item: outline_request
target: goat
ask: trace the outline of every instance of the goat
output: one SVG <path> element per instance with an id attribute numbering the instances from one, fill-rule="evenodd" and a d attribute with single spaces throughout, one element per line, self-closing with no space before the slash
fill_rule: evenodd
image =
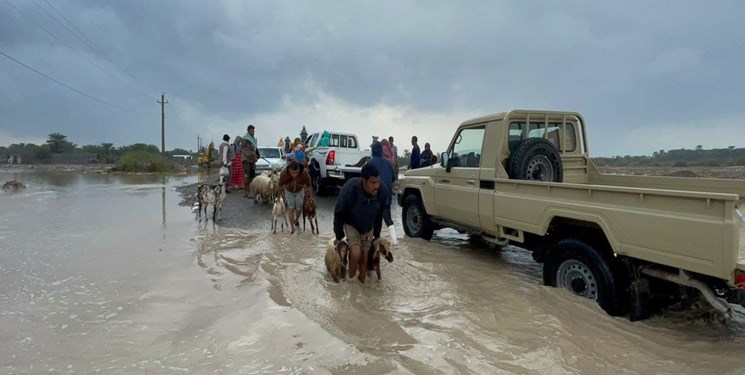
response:
<path id="1" fill-rule="evenodd" d="M 345 240 L 341 240 L 334 244 L 335 239 L 331 238 L 328 242 L 325 257 L 325 261 L 326 267 L 334 281 L 338 283 L 340 279 L 344 279 L 346 274 L 347 258 L 349 247 Z"/>
<path id="2" fill-rule="evenodd" d="M 281 225 L 282 231 L 284 233 L 284 226 L 287 225 L 287 219 L 285 215 L 286 204 L 285 204 L 283 196 L 279 194 L 275 197 L 272 212 L 272 229 L 274 234 L 276 234 L 277 222 L 279 221 Z"/>
<path id="3" fill-rule="evenodd" d="M 382 255 L 389 263 L 393 261 L 393 256 L 391 252 L 391 247 L 390 243 L 387 239 L 383 238 L 378 238 L 373 241 L 370 249 L 368 252 L 367 266 L 367 270 L 370 271 L 375 270 L 378 280 L 381 281 L 380 260 Z"/>
<path id="4" fill-rule="evenodd" d="M 226 189 L 224 181 L 225 176 L 221 175 L 219 178 L 219 185 L 199 185 L 197 191 L 197 197 L 198 205 L 197 216 L 201 221 L 201 214 L 203 204 L 204 206 L 204 214 L 207 215 L 208 204 L 213 203 L 213 220 L 221 221 L 221 209 L 226 197 Z"/>
<path id="5" fill-rule="evenodd" d="M 253 199 L 256 204 L 258 199 L 261 199 L 262 203 L 266 203 L 272 200 L 272 198 L 274 195 L 274 184 L 270 177 L 266 175 L 262 174 L 255 177 L 251 183 L 250 188 L 254 196 Z"/>
<path id="6" fill-rule="evenodd" d="M 302 213 L 303 217 L 303 229 L 305 232 L 306 226 L 306 217 L 310 223 L 312 233 L 319 234 L 319 228 L 316 213 L 316 204 L 309 191 L 307 191 L 303 203 Z M 315 221 L 315 227 L 314 224 L 314 219 Z"/>

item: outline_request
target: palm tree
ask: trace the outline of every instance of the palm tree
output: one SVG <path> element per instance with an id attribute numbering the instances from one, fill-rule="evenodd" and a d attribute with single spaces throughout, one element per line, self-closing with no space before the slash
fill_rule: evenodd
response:
<path id="1" fill-rule="evenodd" d="M 107 163 L 109 163 L 110 158 L 109 158 L 111 150 L 113 146 L 113 143 L 101 143 L 101 147 L 102 147 L 105 160 L 104 162 Z"/>
<path id="2" fill-rule="evenodd" d="M 50 145 L 51 153 L 61 153 L 65 146 L 65 143 L 70 143 L 65 139 L 68 137 L 60 133 L 53 133 L 49 135 L 49 139 L 45 142 Z"/>

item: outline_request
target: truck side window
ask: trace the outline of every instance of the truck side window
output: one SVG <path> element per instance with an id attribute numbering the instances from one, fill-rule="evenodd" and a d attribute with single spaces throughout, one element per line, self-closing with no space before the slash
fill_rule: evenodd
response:
<path id="1" fill-rule="evenodd" d="M 347 146 L 347 138 L 349 138 L 345 135 L 341 135 L 340 138 L 340 147 L 346 148 Z"/>
<path id="2" fill-rule="evenodd" d="M 340 138 L 339 134 L 332 134 L 331 137 L 330 147 L 339 147 L 340 141 L 339 137 Z"/>
<path id="3" fill-rule="evenodd" d="M 356 149 L 358 147 L 357 142 L 355 137 L 351 136 L 347 138 L 349 139 L 348 140 L 347 147 L 350 148 Z"/>
<path id="4" fill-rule="evenodd" d="M 452 156 L 449 157 L 455 160 L 450 165 L 454 166 L 472 168 L 478 168 L 480 165 L 480 161 L 485 130 L 484 126 L 468 128 L 462 130 L 457 137 L 452 150 L 448 153 Z"/>
<path id="5" fill-rule="evenodd" d="M 566 132 L 564 135 L 564 145 L 565 151 L 575 151 L 577 147 L 577 142 L 575 128 L 574 124 L 570 123 L 566 123 Z"/>

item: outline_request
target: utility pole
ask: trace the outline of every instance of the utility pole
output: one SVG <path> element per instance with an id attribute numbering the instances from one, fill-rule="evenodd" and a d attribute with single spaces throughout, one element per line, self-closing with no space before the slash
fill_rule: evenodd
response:
<path id="1" fill-rule="evenodd" d="M 165 121 L 164 106 L 167 102 L 168 103 L 164 98 L 164 93 L 162 93 L 160 101 L 155 100 L 161 104 L 161 155 L 164 160 L 165 158 L 164 133 L 164 123 Z"/>

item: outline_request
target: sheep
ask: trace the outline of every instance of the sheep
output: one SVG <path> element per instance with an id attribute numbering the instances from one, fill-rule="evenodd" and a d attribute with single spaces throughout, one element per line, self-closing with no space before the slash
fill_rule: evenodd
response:
<path id="1" fill-rule="evenodd" d="M 260 175 L 255 177 L 251 183 L 250 188 L 254 196 L 253 199 L 255 204 L 259 198 L 264 203 L 272 201 L 272 197 L 274 196 L 274 184 L 270 177 L 263 174 Z"/>
<path id="2" fill-rule="evenodd" d="M 367 270 L 370 271 L 375 270 L 378 280 L 381 281 L 380 260 L 382 255 L 389 263 L 393 261 L 393 256 L 391 252 L 391 247 L 390 243 L 387 239 L 383 238 L 378 238 L 373 241 L 370 249 L 368 252 L 367 266 Z"/>
<path id="3" fill-rule="evenodd" d="M 311 229 L 313 234 L 319 234 L 319 230 L 317 218 L 316 213 L 316 204 L 309 191 L 308 191 L 305 196 L 303 203 L 302 213 L 303 217 L 303 229 L 305 232 L 306 226 L 306 217 L 310 222 Z M 315 227 L 314 224 L 314 219 L 315 221 Z"/>
<path id="4" fill-rule="evenodd" d="M 200 221 L 201 217 L 202 206 L 204 205 L 204 211 L 206 217 L 208 204 L 213 203 L 213 220 L 221 221 L 221 209 L 226 197 L 226 189 L 224 181 L 225 176 L 220 175 L 219 180 L 219 185 L 199 185 L 197 191 L 197 201 L 198 203 L 197 216 Z"/>
<path id="5" fill-rule="evenodd" d="M 344 279 L 346 274 L 347 258 L 349 247 L 345 240 L 341 240 L 334 244 L 335 239 L 331 238 L 328 242 L 325 257 L 325 261 L 326 267 L 334 281 L 338 283 L 340 279 Z"/>
<path id="6" fill-rule="evenodd" d="M 277 222 L 279 221 L 281 224 L 282 232 L 284 232 L 284 226 L 288 224 L 287 219 L 285 215 L 285 211 L 286 205 L 284 199 L 282 195 L 277 195 L 274 201 L 274 205 L 272 211 L 272 229 L 274 234 L 276 234 Z"/>

